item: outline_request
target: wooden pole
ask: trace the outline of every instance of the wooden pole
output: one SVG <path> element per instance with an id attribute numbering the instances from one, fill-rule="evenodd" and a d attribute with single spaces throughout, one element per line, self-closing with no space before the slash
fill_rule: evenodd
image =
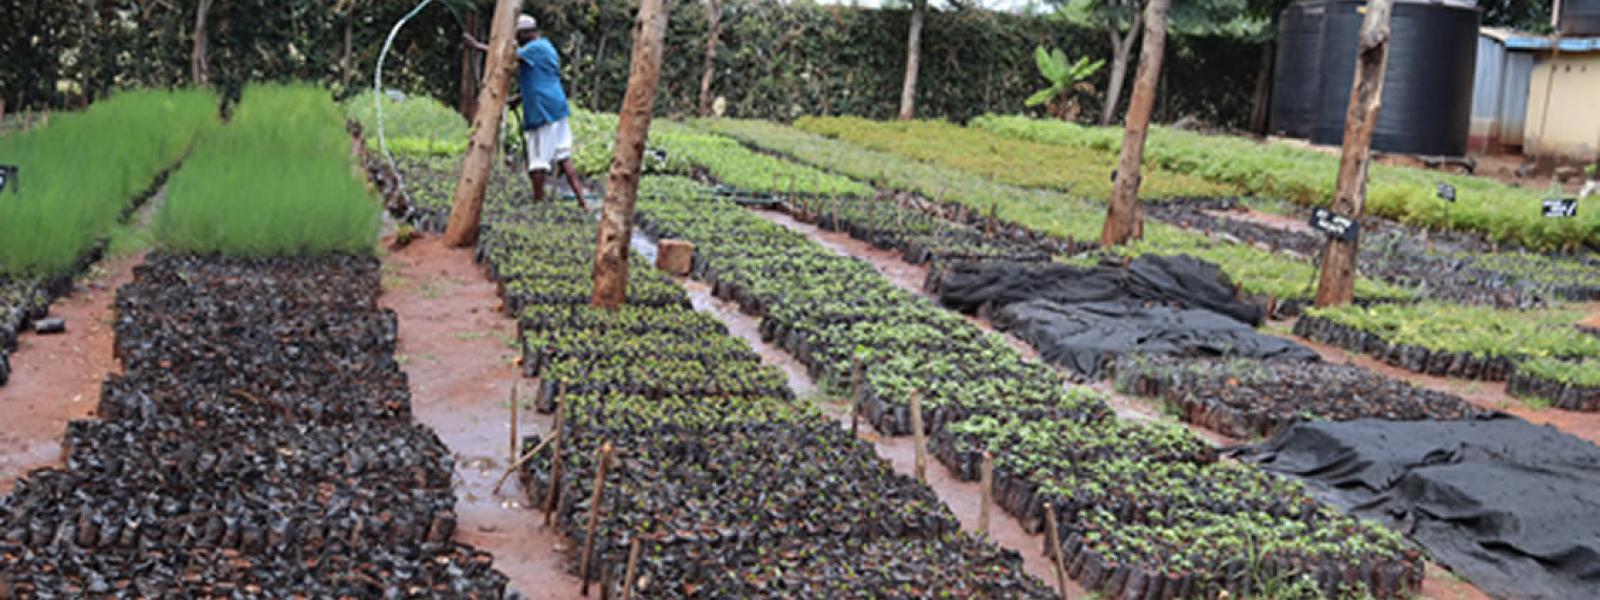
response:
<path id="1" fill-rule="evenodd" d="M 543 507 L 545 526 L 549 527 L 552 523 L 560 488 L 561 467 L 563 458 L 563 450 L 565 433 L 564 424 L 565 401 L 558 402 L 554 425 L 554 446 L 552 452 L 551 480 L 546 496 Z"/>
<path id="2" fill-rule="evenodd" d="M 197 86 L 207 85 L 209 78 L 208 49 L 208 21 L 209 13 L 213 4 L 213 0 L 199 0 L 196 10 L 195 29 L 192 42 L 191 59 L 191 82 Z"/>
<path id="3" fill-rule="evenodd" d="M 664 0 L 642 0 L 634 31 L 633 52 L 628 86 L 621 109 L 616 141 L 604 199 L 593 268 L 594 285 L 592 303 L 596 307 L 616 309 L 625 301 L 632 219 L 640 175 L 641 161 L 652 117 L 654 102 L 659 81 L 668 11 Z"/>
<path id="4" fill-rule="evenodd" d="M 700 84 L 699 97 L 699 113 L 701 117 L 709 117 L 714 116 L 713 96 L 711 91 L 715 72 L 715 57 L 720 35 L 721 4 L 720 0 L 706 0 L 706 12 L 708 32 L 702 77 Z"/>
<path id="5" fill-rule="evenodd" d="M 923 415 L 920 394 L 920 390 L 912 390 L 910 398 L 910 405 L 915 451 L 915 457 L 914 470 L 916 478 L 920 481 L 926 482 L 926 453 Z"/>
<path id="6" fill-rule="evenodd" d="M 1142 238 L 1142 210 L 1138 197 L 1141 163 L 1150 119 L 1156 98 L 1166 39 L 1167 14 L 1172 0 L 1149 0 L 1144 18 L 1145 26 L 1140 59 L 1128 111 L 1116 178 L 1102 233 L 1101 246 L 1108 247 Z"/>
<path id="7" fill-rule="evenodd" d="M 1062 554 L 1062 548 L 1059 538 L 1059 533 L 1057 519 L 1052 503 L 1045 502 L 1043 506 L 1046 515 L 1047 541 L 1050 547 L 1058 589 L 1063 599 L 1069 598 L 1066 580 L 1066 571 Z"/>
<path id="8" fill-rule="evenodd" d="M 623 587 L 621 591 L 621 600 L 631 600 L 633 589 L 635 585 L 637 564 L 642 550 L 642 539 L 635 536 L 632 541 L 625 573 L 625 578 L 623 582 Z"/>
<path id="9" fill-rule="evenodd" d="M 478 104 L 473 121 L 470 142 L 462 162 L 461 172 L 454 193 L 451 213 L 445 235 L 445 243 L 456 248 L 476 244 L 484 197 L 493 162 L 512 73 L 515 67 L 515 22 L 523 0 L 497 0 L 491 22 L 491 32 L 484 83 L 478 95 Z"/>
<path id="10" fill-rule="evenodd" d="M 582 555 L 580 561 L 580 576 L 581 582 L 580 595 L 587 596 L 589 584 L 589 575 L 595 534 L 598 524 L 602 494 L 608 465 L 612 455 L 613 449 L 612 445 L 608 442 L 603 444 L 598 453 L 598 466 L 591 499 L 589 515 Z"/>
<path id="11" fill-rule="evenodd" d="M 510 393 L 510 454 L 511 460 L 515 461 L 519 455 L 518 430 L 518 382 L 514 381 Z"/>
<path id="12" fill-rule="evenodd" d="M 1359 34 L 1356 70 L 1348 104 L 1336 189 L 1331 209 L 1335 213 L 1358 219 L 1362 213 L 1365 201 L 1372 135 L 1379 115 L 1390 33 L 1389 23 L 1393 0 L 1372 0 L 1366 4 L 1366 15 Z M 1322 307 L 1346 304 L 1354 300 L 1355 264 L 1359 240 L 1349 241 L 1330 236 L 1324 252 L 1315 301 L 1315 306 Z"/>
<path id="13" fill-rule="evenodd" d="M 912 9 L 908 34 L 907 49 L 907 60 L 903 83 L 901 100 L 898 116 L 900 120 L 911 120 L 915 114 L 915 101 L 920 62 L 921 36 L 927 9 L 927 0 L 912 0 Z"/>
<path id="14" fill-rule="evenodd" d="M 983 455 L 980 470 L 980 477 L 981 499 L 978 526 L 979 533 L 987 534 L 989 530 L 992 499 L 993 475 L 993 469 L 992 454 L 986 450 Z"/>

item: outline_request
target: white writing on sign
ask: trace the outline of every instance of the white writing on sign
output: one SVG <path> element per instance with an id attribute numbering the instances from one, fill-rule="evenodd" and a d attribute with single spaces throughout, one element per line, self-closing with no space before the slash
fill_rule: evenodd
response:
<path id="1" fill-rule="evenodd" d="M 1552 198 L 1543 200 L 1543 215 L 1548 218 L 1571 218 L 1576 216 L 1577 212 L 1577 198 Z"/>
<path id="2" fill-rule="evenodd" d="M 1440 198 L 1453 203 L 1457 197 L 1455 186 L 1445 183 L 1438 183 L 1436 187 L 1436 195 Z"/>
<path id="3" fill-rule="evenodd" d="M 1315 208 L 1309 221 L 1310 226 L 1332 237 L 1336 237 L 1348 242 L 1354 242 L 1359 234 L 1360 225 L 1355 219 L 1324 208 Z"/>

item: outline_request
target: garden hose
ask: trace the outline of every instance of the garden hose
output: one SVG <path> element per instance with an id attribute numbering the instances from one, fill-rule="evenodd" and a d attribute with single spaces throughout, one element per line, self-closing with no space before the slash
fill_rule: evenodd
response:
<path id="1" fill-rule="evenodd" d="M 387 147 L 384 130 L 382 73 L 385 60 L 401 28 L 430 4 L 434 0 L 423 0 L 417 6 L 396 22 L 389 32 L 378 58 L 374 76 L 374 100 L 377 130 L 380 151 L 394 176 L 397 192 L 405 199 L 403 176 Z"/>

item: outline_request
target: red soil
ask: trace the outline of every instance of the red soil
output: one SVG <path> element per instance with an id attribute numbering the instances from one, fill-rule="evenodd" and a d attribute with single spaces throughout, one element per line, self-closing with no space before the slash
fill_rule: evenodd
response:
<path id="1" fill-rule="evenodd" d="M 14 371 L 8 384 L 0 387 L 0 442 L 0 493 L 10 492 L 15 479 L 36 468 L 59 465 L 62 458 L 61 440 L 69 421 L 91 417 L 100 397 L 101 382 L 108 375 L 122 370 L 112 355 L 115 290 L 132 279 L 132 267 L 143 261 L 140 255 L 100 264 L 89 277 L 81 281 L 73 294 L 54 303 L 49 314 L 66 319 L 67 331 L 54 335 L 22 334 L 17 351 L 9 356 Z"/>

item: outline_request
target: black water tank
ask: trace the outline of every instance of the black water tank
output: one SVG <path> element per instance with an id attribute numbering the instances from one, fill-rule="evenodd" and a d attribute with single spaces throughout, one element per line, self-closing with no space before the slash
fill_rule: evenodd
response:
<path id="1" fill-rule="evenodd" d="M 1565 35 L 1593 35 L 1600 34 L 1600 0 L 1562 0 L 1559 24 L 1561 33 Z"/>
<path id="2" fill-rule="evenodd" d="M 1310 137 L 1315 123 L 1320 80 L 1322 22 L 1325 0 L 1309 0 L 1291 4 L 1282 11 L 1279 22 L 1273 83 L 1270 130 L 1273 134 L 1299 138 Z"/>
<path id="3" fill-rule="evenodd" d="M 1436 2 L 1401 0 L 1393 4 L 1388 59 L 1379 119 L 1373 136 L 1372 149 L 1389 152 L 1425 155 L 1459 156 L 1465 154 L 1470 125 L 1472 96 L 1480 13 L 1472 2 L 1463 0 Z M 1311 142 L 1336 146 L 1342 142 L 1347 107 L 1354 75 L 1358 36 L 1365 14 L 1365 2 L 1357 0 L 1333 0 L 1328 3 L 1323 21 L 1322 52 L 1323 60 L 1318 114 Z"/>

